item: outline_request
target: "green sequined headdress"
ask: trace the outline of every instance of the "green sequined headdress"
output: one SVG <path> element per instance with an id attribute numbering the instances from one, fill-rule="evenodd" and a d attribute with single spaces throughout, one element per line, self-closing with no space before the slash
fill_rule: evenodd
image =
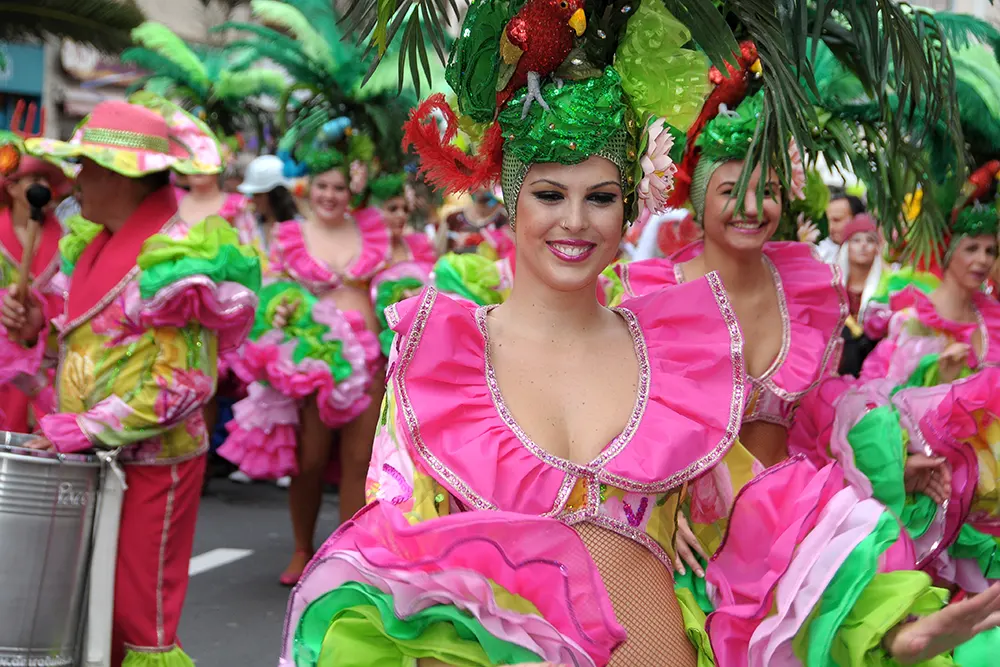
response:
<path id="1" fill-rule="evenodd" d="M 428 180 L 448 192 L 468 191 L 501 183 L 512 224 L 516 221 L 517 200 L 526 174 L 535 163 L 578 164 L 594 156 L 603 157 L 618 167 L 628 221 L 665 206 L 674 168 L 670 153 L 674 140 L 695 117 L 709 88 L 707 57 L 686 47 L 691 33 L 658 2 L 620 6 L 615 14 L 590 12 L 584 31 L 582 0 L 484 0 L 471 6 L 448 64 L 447 77 L 456 94 L 461 120 L 441 95 L 429 98 L 415 111 L 406 127 L 405 142 L 416 148 Z M 479 123 L 482 138 L 476 155 L 468 155 L 452 144 L 460 128 L 470 122 Z"/>
<path id="2" fill-rule="evenodd" d="M 946 239 L 947 243 L 942 266 L 946 267 L 961 238 L 987 235 L 996 237 L 1000 228 L 1000 216 L 997 203 L 998 181 L 1000 177 L 1000 161 L 993 160 L 984 165 L 971 174 L 958 196 L 952 212 L 952 223 Z"/>

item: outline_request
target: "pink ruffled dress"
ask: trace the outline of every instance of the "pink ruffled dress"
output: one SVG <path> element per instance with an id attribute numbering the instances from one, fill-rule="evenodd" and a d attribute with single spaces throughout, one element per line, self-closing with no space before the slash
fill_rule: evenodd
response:
<path id="1" fill-rule="evenodd" d="M 618 310 L 633 336 L 640 372 L 636 404 L 624 430 L 589 464 L 577 464 L 552 455 L 528 437 L 506 406 L 491 363 L 487 316 L 490 306 L 474 307 L 427 288 L 421 296 L 389 308 L 389 323 L 397 335 L 390 360 L 387 392 L 368 476 L 368 506 L 342 527 L 319 550 L 291 595 L 281 665 L 348 665 L 361 647 L 375 664 L 406 664 L 415 657 L 432 657 L 449 664 L 487 665 L 545 661 L 588 666 L 627 664 L 628 642 L 679 662 L 685 659 L 664 649 L 668 638 L 686 630 L 701 665 L 794 665 L 792 642 L 823 648 L 823 641 L 867 642 L 859 653 L 884 657 L 877 629 L 855 632 L 859 614 L 877 610 L 888 628 L 911 612 L 936 605 L 926 574 L 916 573 L 896 589 L 887 571 L 912 566 L 912 550 L 882 506 L 848 486 L 839 467 L 817 469 L 799 456 L 745 482 L 739 494 L 693 499 L 687 490 L 697 478 L 729 479 L 729 468 L 720 464 L 733 453 L 745 403 L 742 339 L 725 291 L 715 273 L 704 278 L 629 301 Z M 650 552 L 671 577 L 677 511 L 696 502 L 722 543 L 697 593 L 681 585 L 676 592 L 685 617 L 667 628 L 662 618 L 627 630 L 619 622 L 598 568 L 579 535 L 595 527 L 622 535 Z M 633 587 L 629 602 L 646 609 L 670 593 L 669 578 L 664 589 Z M 810 625 L 812 611 L 822 605 L 836 609 L 835 622 Z M 833 578 L 846 586 L 830 591 Z"/>
<path id="2" fill-rule="evenodd" d="M 297 474 L 296 431 L 299 421 L 299 401 L 316 394 L 321 420 L 331 428 L 337 429 L 357 418 L 370 404 L 368 389 L 382 362 L 377 337 L 366 328 L 363 313 L 339 310 L 331 293 L 344 286 L 365 287 L 387 263 L 391 249 L 389 233 L 378 210 L 369 208 L 351 214 L 362 237 L 362 251 L 341 275 L 308 253 L 300 221 L 287 221 L 277 226 L 271 246 L 269 273 L 263 287 L 257 325 L 232 368 L 248 386 L 248 396 L 234 405 L 234 419 L 227 425 L 231 433 L 218 452 L 253 478 L 270 479 Z M 298 312 L 283 330 L 270 328 L 276 306 L 283 302 L 299 302 Z"/>
<path id="3" fill-rule="evenodd" d="M 385 313 L 386 308 L 417 294 L 430 282 L 430 276 L 437 258 L 433 245 L 425 234 L 413 233 L 404 235 L 402 239 L 407 255 L 405 260 L 395 262 L 377 274 L 371 281 L 370 295 L 376 317 L 380 325 L 379 341 L 383 356 L 388 357 L 394 335 L 387 323 Z"/>
<path id="4" fill-rule="evenodd" d="M 859 383 L 840 392 L 835 386 L 826 392 L 830 412 L 829 453 L 853 471 L 854 478 L 902 516 L 916 543 L 919 564 L 939 578 L 970 592 L 982 592 L 991 580 L 1000 579 L 1000 453 L 1000 305 L 984 293 L 973 297 L 978 319 L 973 323 L 954 322 L 940 316 L 927 294 L 912 286 L 891 295 L 888 334 L 865 362 Z M 907 455 L 917 453 L 946 458 L 952 472 L 951 497 L 938 508 L 926 495 L 905 493 L 903 471 Z M 971 346 L 966 368 L 954 382 L 942 382 L 939 373 L 938 356 L 953 342 Z M 981 345 L 978 354 L 973 343 L 974 336 Z"/>

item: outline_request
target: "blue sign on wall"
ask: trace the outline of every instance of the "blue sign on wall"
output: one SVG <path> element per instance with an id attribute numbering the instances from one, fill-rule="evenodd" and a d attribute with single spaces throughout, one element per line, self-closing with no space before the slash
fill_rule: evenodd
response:
<path id="1" fill-rule="evenodd" d="M 44 53 L 42 45 L 24 44 L 13 44 L 5 42 L 0 42 L 0 92 L 10 93 L 36 97 L 41 96 L 43 89 L 44 65 Z"/>

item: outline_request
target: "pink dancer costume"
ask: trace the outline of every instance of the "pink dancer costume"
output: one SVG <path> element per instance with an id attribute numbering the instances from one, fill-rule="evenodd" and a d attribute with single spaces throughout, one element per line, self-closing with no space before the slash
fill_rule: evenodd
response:
<path id="1" fill-rule="evenodd" d="M 828 446 L 812 454 L 819 458 L 837 458 L 852 475 L 852 482 L 872 493 L 901 517 L 916 543 L 918 564 L 940 579 L 973 593 L 984 591 L 991 580 L 1000 579 L 1000 561 L 997 557 L 1000 531 L 1000 459 L 995 452 L 1000 441 L 1000 305 L 986 294 L 975 294 L 973 301 L 977 314 L 977 323 L 953 322 L 940 316 L 927 294 L 913 285 L 891 295 L 888 335 L 866 360 L 858 383 L 829 382 L 816 397 L 814 432 L 821 434 L 817 441 Z M 925 494 L 906 494 L 903 475 L 906 458 L 913 452 L 946 458 L 952 474 L 951 495 L 940 508 Z M 938 370 L 938 357 L 952 342 L 971 345 L 967 367 L 956 381 L 942 383 Z M 975 333 L 983 343 L 979 355 L 971 347 Z"/>
<path id="2" fill-rule="evenodd" d="M 230 435 L 218 451 L 251 477 L 268 479 L 297 474 L 296 436 L 299 414 L 297 402 L 316 393 L 321 419 L 329 428 L 338 428 L 357 418 L 370 404 L 368 389 L 382 362 L 377 337 L 367 329 L 361 312 L 339 310 L 330 293 L 344 285 L 365 285 L 386 265 L 390 251 L 389 234 L 377 209 L 367 208 L 351 214 L 363 239 L 360 255 L 339 275 L 307 251 L 300 221 L 282 222 L 276 229 L 270 252 L 270 260 L 256 325 L 233 370 L 249 385 L 249 396 L 234 405 L 234 419 L 229 423 Z M 283 331 L 271 326 L 277 304 L 299 300 L 298 313 Z"/>
<path id="3" fill-rule="evenodd" d="M 385 313 L 386 308 L 416 294 L 429 283 L 432 270 L 437 259 L 432 243 L 425 234 L 411 233 L 403 236 L 402 240 L 407 251 L 407 259 L 396 263 L 379 272 L 371 282 L 371 298 L 376 317 L 381 327 L 379 335 L 380 348 L 384 356 L 388 358 L 394 334 L 388 326 Z"/>

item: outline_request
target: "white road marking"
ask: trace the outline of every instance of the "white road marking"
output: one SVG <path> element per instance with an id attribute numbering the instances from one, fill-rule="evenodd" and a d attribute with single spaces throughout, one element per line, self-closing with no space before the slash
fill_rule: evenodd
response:
<path id="1" fill-rule="evenodd" d="M 192 557 L 189 566 L 189 576 L 194 576 L 219 567 L 230 564 L 254 554 L 253 550 L 241 549 L 218 548 L 196 556 Z"/>

